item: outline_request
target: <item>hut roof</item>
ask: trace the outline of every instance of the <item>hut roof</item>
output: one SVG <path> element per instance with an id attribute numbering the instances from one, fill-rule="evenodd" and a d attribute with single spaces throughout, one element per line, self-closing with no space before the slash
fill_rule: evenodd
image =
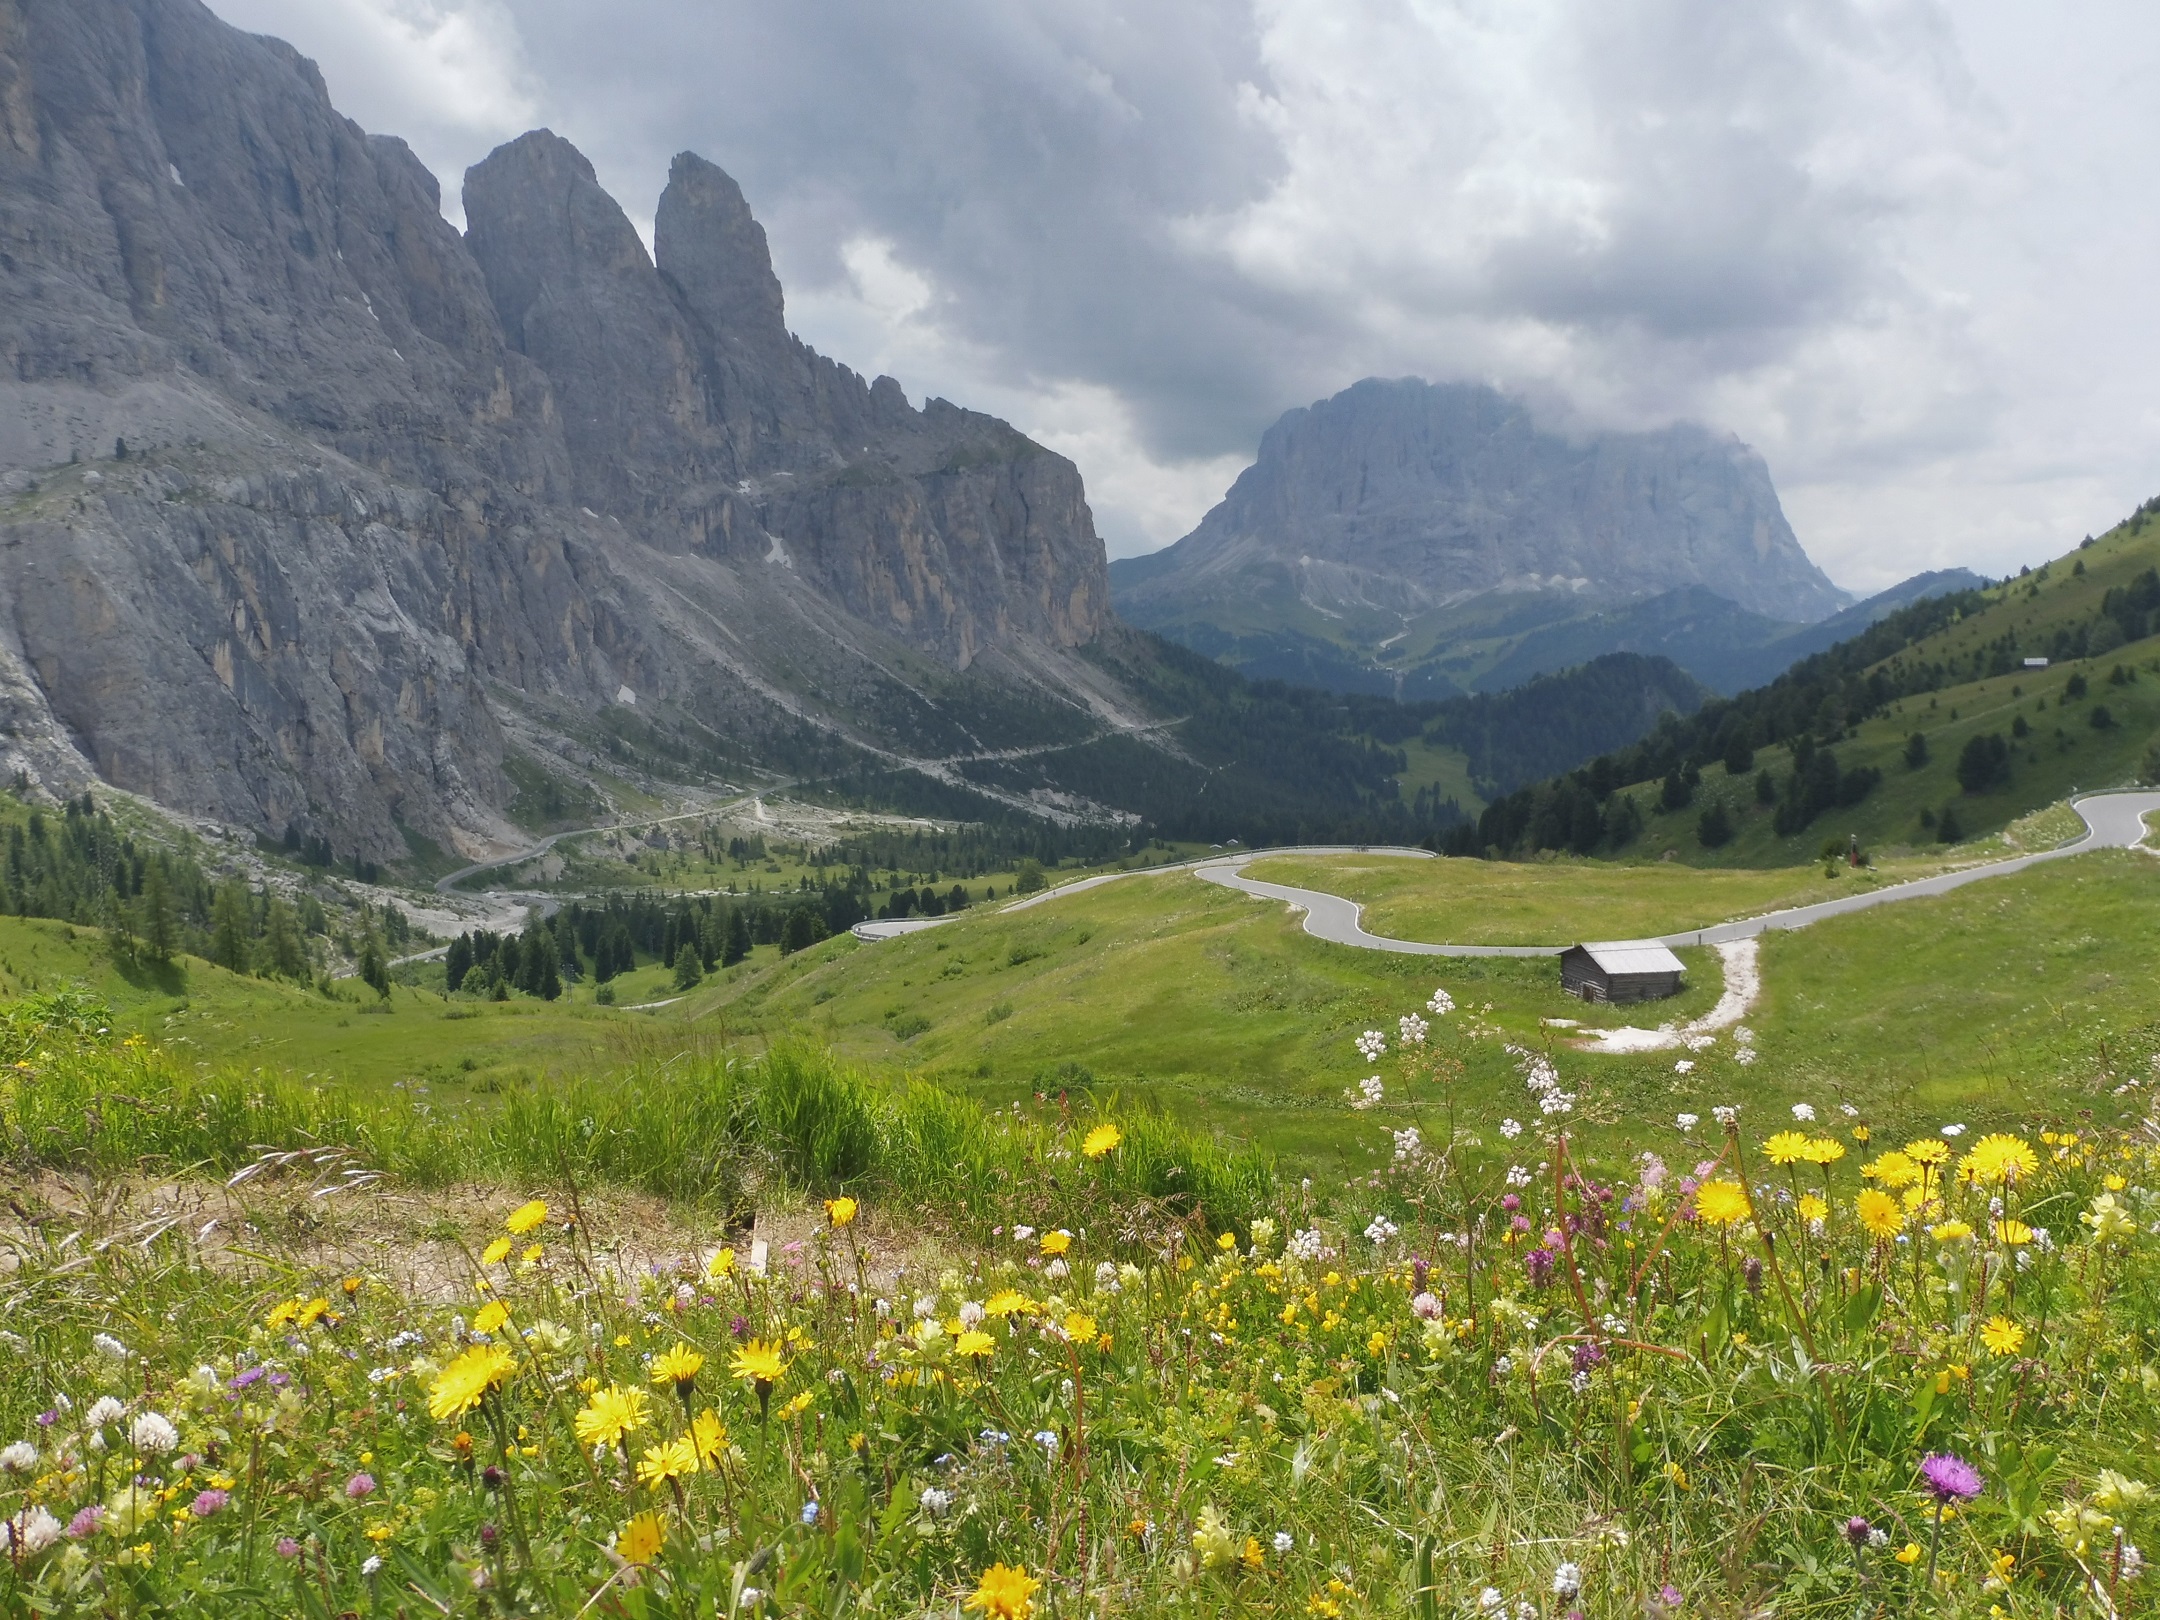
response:
<path id="1" fill-rule="evenodd" d="M 1601 970 L 1609 974 L 1684 974 L 1684 965 L 1671 950 L 1653 941 L 1621 941 L 1583 944 L 1577 947 L 1587 953 Z"/>

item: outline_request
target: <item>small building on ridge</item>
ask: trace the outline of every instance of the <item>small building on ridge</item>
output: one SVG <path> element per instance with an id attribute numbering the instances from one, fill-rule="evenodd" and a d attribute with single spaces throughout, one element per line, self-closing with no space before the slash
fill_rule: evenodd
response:
<path id="1" fill-rule="evenodd" d="M 1586 1001 L 1623 1003 L 1665 998 L 1677 994 L 1683 986 L 1684 963 L 1664 945 L 1645 941 L 1624 941 L 1573 945 L 1560 956 L 1562 989 Z"/>

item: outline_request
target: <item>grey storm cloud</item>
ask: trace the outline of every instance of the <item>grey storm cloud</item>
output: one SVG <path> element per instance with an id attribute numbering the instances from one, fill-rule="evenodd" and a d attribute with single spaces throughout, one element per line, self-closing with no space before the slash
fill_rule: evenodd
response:
<path id="1" fill-rule="evenodd" d="M 2050 312 L 2051 247 L 2014 223 L 2065 210 L 2089 143 L 2136 173 L 2136 120 L 2066 133 L 2058 119 L 2075 76 L 2160 42 L 2160 27 L 2120 0 L 2100 0 L 2085 36 L 2021 18 L 2006 0 L 1791 0 L 1208 0 L 1143 6 L 1102 0 L 814 0 L 783 6 L 737 0 L 210 0 L 230 20 L 289 38 L 321 60 L 335 95 L 363 122 L 404 132 L 447 179 L 525 124 L 547 123 L 583 146 L 634 218 L 648 215 L 674 151 L 694 148 L 734 173 L 769 228 L 798 329 L 844 361 L 1005 413 L 1080 460 L 1115 550 L 1174 539 L 1279 412 L 1372 373 L 1491 379 L 1581 422 L 1645 425 L 1686 415 L 1734 429 L 1769 454 L 1805 541 L 1847 580 L 2048 545 L 2159 474 L 2130 429 L 2059 435 L 1964 525 L 1926 519 L 2012 443 L 2049 438 L 2017 415 L 2036 377 L 2058 398 L 2072 384 L 2044 335 L 2101 348 L 2099 316 Z M 886 307 L 865 291 L 866 265 L 915 290 Z M 1910 556 L 1881 556 L 1891 528 Z"/>

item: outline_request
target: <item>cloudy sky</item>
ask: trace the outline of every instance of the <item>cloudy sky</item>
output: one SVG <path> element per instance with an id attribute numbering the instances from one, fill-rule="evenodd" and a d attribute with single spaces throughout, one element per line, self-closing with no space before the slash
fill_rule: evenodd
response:
<path id="1" fill-rule="evenodd" d="M 2151 295 L 2160 249 L 2151 178 L 2160 159 L 2160 9 L 2146 0 L 1742 0 L 421 0 L 209 0 L 236 25 L 284 36 L 318 60 L 341 107 L 368 127 L 403 134 L 447 182 L 501 140 L 542 123 L 578 142 L 634 219 L 648 223 L 672 153 L 692 147 L 733 172 L 768 228 L 797 332 L 857 369 L 1001 414 L 1078 461 L 1114 556 L 1177 539 L 1221 493 L 1275 415 L 1372 374 L 1487 380 L 1531 399 L 1556 424 L 1641 427 L 1689 417 L 1734 431 L 1766 456 L 1799 536 L 1838 583 L 1869 591 L 1923 568 L 1961 564 L 1999 573 L 2057 552 L 2160 490 L 2160 330 Z"/>

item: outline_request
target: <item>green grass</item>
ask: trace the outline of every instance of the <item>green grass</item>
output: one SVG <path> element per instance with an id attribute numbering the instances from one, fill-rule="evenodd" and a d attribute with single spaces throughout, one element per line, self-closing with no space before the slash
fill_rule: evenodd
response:
<path id="1" fill-rule="evenodd" d="M 1350 855 L 1259 860 L 1245 870 L 1254 879 L 1335 894 L 1361 903 L 1367 931 L 1405 940 L 1462 944 L 1560 945 L 1587 940 L 1654 937 L 1859 892 L 1939 869 L 1941 862 L 1912 862 L 1857 872 L 1841 866 L 1830 877 L 1818 866 L 1764 870 L 1698 870 L 1675 863 L 1628 864 L 1564 857 L 1521 863 Z"/>

